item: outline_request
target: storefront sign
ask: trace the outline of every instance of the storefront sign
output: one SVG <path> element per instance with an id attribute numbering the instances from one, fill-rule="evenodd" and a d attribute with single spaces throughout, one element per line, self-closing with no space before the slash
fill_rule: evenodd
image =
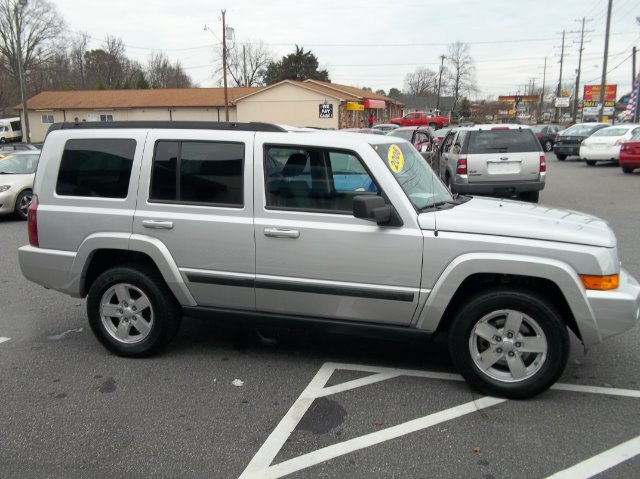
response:
<path id="1" fill-rule="evenodd" d="M 319 118 L 333 118 L 333 105 L 331 104 L 326 103 L 324 104 L 320 104 L 319 107 Z"/>
<path id="2" fill-rule="evenodd" d="M 346 107 L 347 110 L 350 111 L 363 111 L 364 109 L 364 105 L 354 102 L 347 102 Z"/>

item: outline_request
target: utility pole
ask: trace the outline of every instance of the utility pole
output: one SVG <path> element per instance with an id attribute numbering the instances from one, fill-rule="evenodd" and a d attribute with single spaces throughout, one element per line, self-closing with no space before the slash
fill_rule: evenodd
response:
<path id="1" fill-rule="evenodd" d="M 228 99 L 227 80 L 227 59 L 226 36 L 226 25 L 225 18 L 226 10 L 222 10 L 223 43 L 223 73 L 224 95 L 225 117 L 225 121 L 229 121 Z"/>
<path id="2" fill-rule="evenodd" d="M 565 34 L 565 30 L 563 30 L 562 35 L 562 43 L 560 61 L 560 69 L 559 78 L 556 95 L 556 98 L 559 98 L 561 94 L 562 84 L 562 78 L 563 62 L 564 54 Z M 555 117 L 556 123 L 559 119 L 560 108 L 556 106 L 555 111 Z"/>
<path id="3" fill-rule="evenodd" d="M 246 45 L 243 45 L 243 75 L 244 79 L 243 86 L 248 87 L 248 79 L 246 65 Z"/>
<path id="4" fill-rule="evenodd" d="M 27 0 L 19 0 L 14 6 L 14 16 L 16 32 L 17 52 L 17 58 L 19 82 L 24 123 L 25 130 L 23 135 L 23 139 L 28 145 L 30 142 L 30 134 L 28 110 L 27 101 L 25 92 L 24 71 L 24 67 L 22 57 L 21 34 L 22 32 L 21 24 L 19 20 L 18 9 L 19 5 L 23 10 L 28 3 Z"/>
<path id="5" fill-rule="evenodd" d="M 543 82 L 541 94 L 540 99 L 540 119 L 542 120 L 543 116 L 544 108 L 545 82 L 546 84 L 546 72 L 547 60 L 546 56 L 544 61 L 543 78 Z"/>
<path id="6" fill-rule="evenodd" d="M 441 89 L 441 82 L 443 73 L 445 56 L 444 54 L 440 56 L 441 60 L 441 64 L 439 76 L 438 86 L 437 97 L 436 110 L 439 110 L 439 106 Z"/>
<path id="7" fill-rule="evenodd" d="M 581 34 L 579 52 L 579 61 L 577 70 L 576 81 L 574 96 L 574 109 L 573 107 L 574 115 L 574 121 L 577 122 L 578 106 L 578 101 L 580 89 L 581 62 L 584 42 L 585 24 L 586 20 L 583 16 L 582 23 Z"/>
<path id="8" fill-rule="evenodd" d="M 640 74 L 636 75 L 636 56 L 637 50 L 635 45 L 632 50 L 632 87 L 634 90 L 634 97 L 635 105 L 632 111 L 632 116 L 631 121 L 637 124 L 639 115 L 640 107 L 639 100 L 640 102 Z"/>
<path id="9" fill-rule="evenodd" d="M 598 117 L 598 121 L 602 122 L 604 109 L 605 92 L 606 84 L 607 63 L 608 57 L 609 38 L 612 4 L 612 0 L 608 0 L 608 4 L 606 26 L 604 52 L 600 96 L 599 100 L 600 108 Z"/>

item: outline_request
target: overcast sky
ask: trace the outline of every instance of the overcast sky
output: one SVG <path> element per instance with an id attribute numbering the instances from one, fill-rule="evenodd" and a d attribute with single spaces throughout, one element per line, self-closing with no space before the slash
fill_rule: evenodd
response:
<path id="1" fill-rule="evenodd" d="M 440 55 L 446 52 L 448 44 L 457 41 L 467 42 L 476 67 L 476 79 L 480 98 L 521 92 L 533 78 L 537 87 L 542 85 L 546 57 L 546 91 L 554 90 L 558 83 L 562 31 L 573 32 L 566 35 L 563 81 L 575 82 L 582 16 L 587 18 L 582 67 L 581 83 L 600 83 L 604 49 L 607 0 L 237 0 L 233 1 L 195 0 L 54 0 L 53 3 L 66 22 L 69 32 L 87 32 L 91 38 L 90 48 L 99 48 L 107 34 L 121 38 L 126 46 L 127 55 L 144 63 L 153 51 L 164 51 L 172 61 L 178 60 L 198 87 L 216 86 L 215 74 L 222 33 L 220 10 L 226 9 L 227 25 L 233 28 L 237 42 L 265 42 L 277 59 L 293 51 L 295 43 L 313 52 L 333 82 L 374 89 L 404 88 L 405 75 L 422 65 L 437 71 Z M 635 20 L 640 14 L 640 2 L 636 0 L 613 0 L 607 81 L 618 84 L 618 97 L 631 90 L 631 46 L 640 47 L 640 26 Z M 214 32 L 203 30 L 206 23 Z"/>

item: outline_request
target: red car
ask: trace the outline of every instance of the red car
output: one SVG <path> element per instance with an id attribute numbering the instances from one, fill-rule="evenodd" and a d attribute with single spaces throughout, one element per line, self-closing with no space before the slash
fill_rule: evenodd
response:
<path id="1" fill-rule="evenodd" d="M 640 132 L 637 132 L 627 141 L 622 144 L 620 150 L 619 163 L 621 166 L 624 173 L 632 173 L 635 169 L 640 168 Z"/>
<path id="2" fill-rule="evenodd" d="M 431 114 L 423 111 L 415 111 L 404 115 L 403 117 L 393 118 L 389 120 L 389 123 L 396 124 L 400 126 L 431 126 L 434 130 L 447 127 L 449 124 L 448 118 Z"/>

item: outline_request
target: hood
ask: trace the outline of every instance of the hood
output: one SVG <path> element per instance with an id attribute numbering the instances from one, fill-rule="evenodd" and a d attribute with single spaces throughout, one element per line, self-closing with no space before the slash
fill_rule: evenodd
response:
<path id="1" fill-rule="evenodd" d="M 563 242 L 604 247 L 616 247 L 615 235 L 607 223 L 602 219 L 582 213 L 546 205 L 491 198 L 474 198 L 467 202 L 451 209 L 436 211 L 436 224 L 439 231 L 482 234 Z M 427 230 L 429 221 L 420 218 L 420 226 Z M 421 217 L 430 213 L 422 213 Z"/>
<path id="2" fill-rule="evenodd" d="M 17 187 L 19 188 L 23 188 L 27 187 L 31 188 L 33 184 L 35 174 L 0 174 L 0 186 L 4 185 L 8 185 L 13 188 Z"/>

